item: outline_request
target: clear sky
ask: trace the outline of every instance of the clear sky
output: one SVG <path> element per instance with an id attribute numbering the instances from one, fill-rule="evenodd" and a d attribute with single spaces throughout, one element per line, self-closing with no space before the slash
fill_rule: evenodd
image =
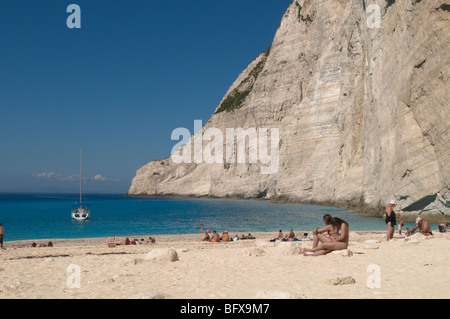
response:
<path id="1" fill-rule="evenodd" d="M 231 84 L 253 59 L 268 48 L 291 0 L 170 0 L 69 0 L 31 0 L 9 1 L 1 0 L 0 5 L 0 192 L 78 192 L 79 150 L 82 145 L 86 192 L 103 192 L 126 193 L 137 169 L 149 161 L 168 157 L 176 141 L 171 141 L 171 132 L 178 127 L 185 127 L 193 131 L 194 120 L 208 120 Z M 66 12 L 68 4 L 77 4 L 81 9 L 81 28 L 68 29 L 66 22 L 70 14 Z"/>

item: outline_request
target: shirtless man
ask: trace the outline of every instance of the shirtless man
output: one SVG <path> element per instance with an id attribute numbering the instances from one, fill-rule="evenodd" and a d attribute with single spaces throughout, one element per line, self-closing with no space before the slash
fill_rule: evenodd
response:
<path id="1" fill-rule="evenodd" d="M 211 242 L 218 242 L 220 241 L 220 237 L 218 233 L 214 230 L 211 236 Z"/>
<path id="2" fill-rule="evenodd" d="M 283 233 L 281 229 L 280 228 L 277 239 L 281 240 L 281 239 L 285 238 L 283 236 Z"/>
<path id="3" fill-rule="evenodd" d="M 293 230 L 294 229 L 291 229 L 288 235 L 288 238 L 295 238 L 295 234 Z"/>
<path id="4" fill-rule="evenodd" d="M 416 225 L 413 229 L 412 232 L 415 232 L 418 227 L 419 229 L 421 234 L 425 235 L 426 236 L 433 235 L 432 232 L 431 228 L 428 222 L 419 217 L 416 220 Z"/>
<path id="5" fill-rule="evenodd" d="M 221 240 L 224 241 L 228 241 L 226 242 L 230 241 L 230 238 L 228 232 L 224 232 L 222 235 Z"/>
<path id="6" fill-rule="evenodd" d="M 0 222 L 0 248 L 3 249 L 3 242 L 4 232 L 4 228 Z"/>
<path id="7" fill-rule="evenodd" d="M 347 249 L 348 245 L 349 237 L 349 227 L 348 223 L 341 219 L 336 217 L 334 217 L 331 222 L 332 226 L 337 227 L 335 228 L 342 233 L 336 238 L 331 238 L 331 240 L 311 249 L 305 248 L 304 251 L 304 256 L 315 256 L 324 255 L 330 253 L 331 251 Z M 312 254 L 308 254 L 308 252 L 312 252 Z"/>

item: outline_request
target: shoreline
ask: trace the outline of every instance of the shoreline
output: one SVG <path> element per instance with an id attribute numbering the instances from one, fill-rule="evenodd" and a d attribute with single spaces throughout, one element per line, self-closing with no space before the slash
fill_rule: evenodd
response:
<path id="1" fill-rule="evenodd" d="M 114 236 L 106 236 L 104 237 L 91 237 L 69 238 L 54 238 L 32 239 L 28 239 L 4 241 L 4 247 L 8 246 L 12 248 L 23 248 L 30 247 L 31 243 L 35 242 L 38 243 L 48 243 L 50 240 L 53 244 L 58 243 L 63 244 L 63 246 L 75 246 L 84 244 L 93 245 L 101 245 L 114 242 Z M 136 235 L 116 236 L 115 242 L 119 243 L 127 238 L 131 239 L 143 239 L 148 240 L 149 236 L 156 238 L 157 243 L 186 242 L 198 242 L 203 238 L 204 233 L 200 233 L 177 234 L 162 234 L 160 235 L 156 234 Z M 249 231 L 245 232 L 237 232 L 229 231 L 230 236 L 245 234 L 251 233 L 257 239 L 267 240 L 272 239 L 278 236 L 278 231 L 264 232 L 259 231 L 255 232 Z M 354 230 L 350 233 L 368 235 L 379 235 L 386 234 L 386 230 Z M 306 233 L 312 236 L 312 231 L 306 231 L 298 230 L 293 232 L 299 235 Z M 219 231 L 217 232 L 220 234 L 223 232 Z M 283 232 L 287 233 L 288 231 Z"/>
<path id="2" fill-rule="evenodd" d="M 101 245 L 114 242 L 114 236 L 109 236 L 105 237 L 70 238 L 55 238 L 33 239 L 29 239 L 6 241 L 3 243 L 3 247 L 8 246 L 12 248 L 28 248 L 32 242 L 39 242 L 46 243 L 50 241 L 55 245 L 55 243 L 60 243 L 62 247 L 69 247 L 78 246 L 82 244 L 86 244 L 94 246 Z M 151 236 L 156 238 L 156 242 L 169 244 L 173 242 L 201 242 L 204 235 L 204 233 L 198 233 L 192 234 L 183 234 L 143 235 L 116 236 L 116 243 L 119 243 L 126 238 L 133 239 L 140 239 L 142 238 L 146 240 Z M 272 232 L 250 232 L 256 239 L 265 240 L 272 239 L 278 236 L 277 230 Z M 386 231 L 378 230 L 356 230 L 350 232 L 354 234 L 373 235 L 379 235 L 386 234 Z M 295 231 L 295 233 L 303 235 L 305 233 L 312 235 L 312 231 Z M 230 232 L 230 235 L 237 235 L 233 232 Z M 237 233 L 239 236 L 242 232 Z"/>

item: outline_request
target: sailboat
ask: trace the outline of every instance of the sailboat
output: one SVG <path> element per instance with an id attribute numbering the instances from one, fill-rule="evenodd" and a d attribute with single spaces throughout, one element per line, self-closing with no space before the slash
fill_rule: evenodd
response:
<path id="1" fill-rule="evenodd" d="M 82 148 L 80 148 L 80 194 L 79 207 L 72 209 L 71 215 L 73 219 L 78 220 L 85 220 L 89 219 L 90 215 L 90 209 L 86 207 L 84 208 L 83 209 L 82 196 Z"/>

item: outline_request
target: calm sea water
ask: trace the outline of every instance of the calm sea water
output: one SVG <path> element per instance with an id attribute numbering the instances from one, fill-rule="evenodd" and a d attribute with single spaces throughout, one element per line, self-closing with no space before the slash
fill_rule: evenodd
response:
<path id="1" fill-rule="evenodd" d="M 360 216 L 353 212 L 341 208 L 311 205 L 278 203 L 254 200 L 188 199 L 162 198 L 136 198 L 119 195 L 86 195 L 84 200 L 91 208 L 91 219 L 87 221 L 72 221 L 70 214 L 73 205 L 77 205 L 78 195 L 56 194 L 0 194 L 0 222 L 5 228 L 5 241 L 58 238 L 82 238 L 99 237 L 126 236 L 173 234 L 191 234 L 200 232 L 199 224 L 202 219 L 204 227 L 220 232 L 227 231 L 233 234 L 263 231 L 277 232 L 281 228 L 285 233 L 292 228 L 296 230 L 312 230 L 323 225 L 322 216 L 328 213 L 346 220 L 350 225 L 350 230 L 385 230 L 386 226 L 382 218 Z"/>

